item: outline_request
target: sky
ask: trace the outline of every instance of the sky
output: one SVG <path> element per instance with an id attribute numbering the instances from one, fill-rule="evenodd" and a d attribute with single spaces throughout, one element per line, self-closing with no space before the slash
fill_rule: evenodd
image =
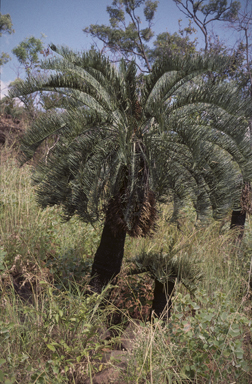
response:
<path id="1" fill-rule="evenodd" d="M 6 94 L 8 84 L 16 78 L 18 74 L 22 77 L 23 74 L 17 61 L 11 51 L 15 47 L 27 37 L 34 36 L 41 39 L 41 33 L 46 36 L 43 40 L 46 47 L 50 43 L 67 46 L 74 50 L 80 51 L 89 49 L 92 43 L 92 39 L 83 32 L 83 29 L 91 24 L 104 24 L 109 25 L 109 16 L 106 11 L 106 7 L 112 4 L 112 0 L 0 0 L 2 14 L 10 14 L 15 32 L 13 35 L 3 35 L 0 39 L 0 51 L 7 52 L 13 59 L 1 68 L 1 84 L 2 94 Z M 178 31 L 178 19 L 182 18 L 182 27 L 187 27 L 188 21 L 185 17 L 178 9 L 172 0 L 160 0 L 154 21 L 153 29 L 156 35 L 167 30 L 170 34 Z M 232 37 L 226 37 L 227 33 L 227 29 L 221 27 L 219 22 L 218 33 L 222 39 L 228 39 L 233 42 Z M 203 43 L 203 36 L 200 32 L 196 35 L 199 37 L 199 45 Z"/>

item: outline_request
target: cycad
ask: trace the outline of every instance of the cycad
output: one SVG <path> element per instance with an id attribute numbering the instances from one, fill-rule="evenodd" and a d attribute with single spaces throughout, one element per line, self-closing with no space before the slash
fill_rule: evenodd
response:
<path id="1" fill-rule="evenodd" d="M 98 292 L 120 271 L 126 233 L 132 236 L 145 236 L 154 231 L 157 213 L 155 204 L 168 196 L 173 196 L 177 212 L 178 204 L 189 196 L 193 202 L 199 218 L 212 212 L 215 218 L 221 218 L 233 204 L 239 204 L 242 182 L 250 181 L 252 171 L 249 141 L 246 136 L 247 117 L 251 116 L 251 106 L 239 98 L 239 91 L 231 83 L 220 84 L 204 78 L 204 73 L 221 70 L 226 60 L 207 57 L 170 58 L 155 65 L 151 74 L 139 81 L 134 61 L 127 65 L 123 60 L 118 70 L 103 56 L 93 51 L 77 54 L 65 48 L 51 47 L 59 56 L 44 63 L 43 67 L 52 71 L 48 77 L 32 78 L 12 90 L 12 97 L 37 91 L 57 92 L 62 95 L 58 111 L 49 111 L 34 123 L 24 136 L 22 147 L 24 161 L 30 158 L 45 139 L 57 134 L 57 141 L 47 157 L 37 165 L 33 178 L 35 182 L 38 202 L 42 207 L 58 204 L 63 207 L 64 217 L 68 220 L 75 214 L 88 223 L 106 217 L 100 245 L 94 259 L 91 286 Z"/>
<path id="2" fill-rule="evenodd" d="M 154 310 L 156 315 L 160 316 L 166 306 L 166 311 L 162 314 L 165 316 L 170 314 L 172 299 L 175 289 L 175 283 L 181 282 L 189 291 L 192 295 L 196 291 L 198 283 L 203 277 L 202 268 L 202 263 L 195 251 L 194 245 L 196 232 L 186 236 L 184 230 L 180 230 L 174 225 L 170 225 L 168 230 L 165 234 L 166 238 L 169 239 L 167 243 L 164 243 L 154 245 L 156 249 L 149 249 L 143 248 L 139 254 L 129 261 L 130 267 L 128 273 L 129 275 L 136 274 L 147 273 L 155 280 L 155 288 L 152 312 L 150 314 L 151 319 Z M 160 249 L 161 244 L 162 248 Z"/>
<path id="3" fill-rule="evenodd" d="M 196 289 L 199 282 L 203 277 L 203 275 L 199 261 L 196 257 L 189 255 L 185 251 L 181 256 L 175 252 L 170 251 L 169 253 L 158 252 L 143 252 L 132 260 L 135 266 L 136 267 L 130 270 L 129 274 L 139 274 L 145 272 L 149 273 L 151 277 L 155 280 L 155 287 L 153 304 L 152 313 L 154 311 L 156 315 L 161 316 L 165 307 L 167 310 L 166 314 L 170 315 L 171 304 L 171 300 L 174 293 L 175 285 L 176 281 L 181 283 L 193 294 Z M 152 312 L 149 317 L 151 318 Z"/>

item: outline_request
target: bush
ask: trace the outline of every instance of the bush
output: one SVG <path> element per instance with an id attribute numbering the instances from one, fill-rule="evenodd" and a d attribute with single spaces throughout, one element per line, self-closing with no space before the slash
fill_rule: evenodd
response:
<path id="1" fill-rule="evenodd" d="M 251 346 L 245 354 L 244 339 L 245 330 L 250 333 L 251 321 L 234 304 L 225 293 L 217 291 L 210 297 L 203 291 L 199 291 L 193 301 L 189 295 L 178 294 L 174 300 L 174 306 L 173 313 L 168 323 L 164 324 L 159 320 L 155 320 L 153 324 L 146 326 L 142 331 L 142 335 L 137 341 L 131 359 L 131 364 L 128 368 L 128 372 L 131 376 L 131 380 L 136 380 L 142 379 L 144 383 L 222 383 L 229 383 L 235 380 L 240 383 L 248 383 L 250 376 L 249 372 L 251 356 Z"/>

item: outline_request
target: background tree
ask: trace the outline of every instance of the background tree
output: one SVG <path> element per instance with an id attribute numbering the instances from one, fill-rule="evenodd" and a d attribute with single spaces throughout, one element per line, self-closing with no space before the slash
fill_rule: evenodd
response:
<path id="1" fill-rule="evenodd" d="M 251 54 L 251 46 L 252 24 L 252 5 L 247 0 L 245 5 L 242 10 L 239 11 L 237 16 L 234 22 L 229 24 L 229 28 L 233 29 L 242 35 L 239 40 L 238 51 L 243 59 L 237 69 L 239 82 L 240 80 L 250 97 L 252 98 L 252 72 L 251 65 L 252 61 Z"/>
<path id="2" fill-rule="evenodd" d="M 225 0 L 219 1 L 211 0 L 207 2 L 204 0 L 200 1 L 188 0 L 174 0 L 181 12 L 192 22 L 198 26 L 203 34 L 204 35 L 205 45 L 204 51 L 214 54 L 220 54 L 225 56 L 229 56 L 229 62 L 226 68 L 222 74 L 223 78 L 226 78 L 237 81 L 241 84 L 243 84 L 243 89 L 248 88 L 248 83 L 251 83 L 248 69 L 250 60 L 249 55 L 250 46 L 249 41 L 251 21 L 251 8 L 249 8 L 249 2 L 242 6 L 239 1 L 229 1 Z M 221 41 L 217 35 L 210 32 L 210 26 L 213 26 L 216 21 L 220 21 L 225 22 L 227 28 L 232 28 L 239 32 L 243 31 L 245 37 L 239 39 L 235 47 L 229 47 L 225 42 Z"/>
<path id="3" fill-rule="evenodd" d="M 154 16 L 158 5 L 158 1 L 144 0 L 114 0 L 111 6 L 106 7 L 110 17 L 110 26 L 93 24 L 83 30 L 84 32 L 89 34 L 93 37 L 98 39 L 103 42 L 104 46 L 102 50 L 108 48 L 110 52 L 116 55 L 116 61 L 119 61 L 123 56 L 126 61 L 131 61 L 134 57 L 138 63 L 139 61 L 139 67 L 143 65 L 142 71 L 147 72 L 151 72 L 151 66 L 147 54 L 147 45 L 155 33 L 152 30 Z M 137 12 L 142 5 L 144 6 L 143 12 L 146 25 L 146 27 L 142 28 L 142 21 Z"/>
<path id="4" fill-rule="evenodd" d="M 12 51 L 17 58 L 21 68 L 25 70 L 25 75 L 28 79 L 33 76 L 41 74 L 41 65 L 40 67 L 41 60 L 38 56 L 44 57 L 48 57 L 51 53 L 50 48 L 45 48 L 42 39 L 36 38 L 33 36 L 25 39 L 21 42 Z M 43 109 L 52 108 L 58 102 L 58 98 L 53 95 L 49 97 L 47 95 L 43 95 L 39 92 L 32 95 L 20 95 L 19 97 L 20 101 L 24 104 L 27 112 L 31 119 L 34 119 L 38 112 L 38 106 Z M 24 80 L 18 75 L 17 79 L 10 84 L 10 88 L 15 86 L 18 83 L 22 83 Z"/>
<path id="5" fill-rule="evenodd" d="M 11 34 L 15 32 L 13 28 L 12 29 L 13 25 L 12 22 L 11 17 L 8 13 L 4 15 L 0 13 L 0 37 L 4 34 L 9 33 L 7 34 Z M 10 60 L 10 56 L 7 54 L 3 52 L 2 51 L 0 58 L 0 66 L 1 66 L 6 63 Z"/>
<path id="6" fill-rule="evenodd" d="M 179 22 L 179 32 L 172 33 L 166 32 L 159 34 L 153 43 L 154 47 L 150 44 L 154 34 L 153 27 L 155 14 L 158 5 L 158 1 L 151 1 L 141 0 L 143 1 L 116 0 L 107 8 L 110 18 L 110 26 L 102 25 L 91 25 L 82 30 L 86 33 L 90 34 L 93 38 L 101 41 L 104 45 L 101 51 L 109 50 L 113 55 L 112 60 L 117 62 L 123 57 L 126 61 L 130 61 L 134 58 L 141 72 L 150 72 L 154 62 L 165 55 L 178 54 L 188 54 L 196 52 L 197 38 L 190 42 L 190 36 L 197 31 L 192 27 L 190 20 L 188 27 L 182 29 Z M 143 28 L 143 16 L 146 24 Z"/>
<path id="7" fill-rule="evenodd" d="M 197 1 L 195 0 L 173 0 L 176 4 L 178 8 L 184 15 L 195 23 L 200 29 L 204 36 L 205 46 L 204 50 L 207 52 L 209 47 L 209 35 L 208 26 L 212 23 L 217 21 L 221 21 L 232 22 L 237 19 L 238 12 L 241 6 L 240 1 L 230 1 L 229 6 L 227 0 L 209 0 L 207 4 L 204 0 Z"/>
<path id="8" fill-rule="evenodd" d="M 6 33 L 11 34 L 15 32 L 13 28 L 11 27 L 13 26 L 10 15 L 8 14 L 3 15 L 3 14 L 0 13 L 0 37 L 2 37 L 2 35 Z M 0 61 L 0 101 L 1 99 L 1 66 L 5 64 L 10 60 L 10 56 L 7 53 L 1 52 Z"/>
<path id="9" fill-rule="evenodd" d="M 22 149 L 25 160 L 30 159 L 44 140 L 56 134 L 59 138 L 52 150 L 37 166 L 33 178 L 35 182 L 38 202 L 43 207 L 57 204 L 62 206 L 64 216 L 67 221 L 75 214 L 88 223 L 103 218 L 104 224 L 100 245 L 97 250 L 93 264 L 91 285 L 97 293 L 120 271 L 124 249 L 125 236 L 146 236 L 153 232 L 157 215 L 156 203 L 172 196 L 176 202 L 191 198 L 199 219 L 212 213 L 216 219 L 222 217 L 232 205 L 238 202 L 241 191 L 236 181 L 239 174 L 246 181 L 251 180 L 252 174 L 250 145 L 246 137 L 246 116 L 250 116 L 252 106 L 239 97 L 239 92 L 229 83 L 215 83 L 202 81 L 202 74 L 211 71 L 221 70 L 224 63 L 221 59 L 197 56 L 184 59 L 171 57 L 155 64 L 150 75 L 145 77 L 139 90 L 136 64 L 122 61 L 118 70 L 103 56 L 93 51 L 80 55 L 63 48 L 51 48 L 63 57 L 57 57 L 44 63 L 43 68 L 53 71 L 49 77 L 30 77 L 23 83 L 16 84 L 11 93 L 12 98 L 39 91 L 56 92 L 63 95 L 61 112 L 50 111 L 41 118 L 36 120 L 24 136 Z M 168 275 L 165 281 L 155 280 L 153 310 L 160 315 L 175 284 Z"/>
<path id="10" fill-rule="evenodd" d="M 32 74 L 34 75 L 36 70 L 41 70 L 38 68 L 40 68 L 39 64 L 40 62 L 39 58 L 39 54 L 43 54 L 44 50 L 44 46 L 42 40 L 33 36 L 30 37 L 25 39 L 21 42 L 18 45 L 18 46 L 13 49 L 12 52 L 17 58 L 20 64 L 25 70 L 27 76 L 31 76 Z"/>
<path id="11" fill-rule="evenodd" d="M 148 48 L 147 53 L 148 58 L 151 64 L 158 60 L 163 60 L 165 57 L 175 55 L 188 55 L 196 53 L 197 39 L 196 37 L 192 42 L 190 39 L 191 35 L 197 31 L 191 26 L 191 22 L 190 21 L 188 27 L 182 29 L 180 24 L 181 20 L 179 20 L 179 31 L 172 34 L 168 32 L 164 32 L 158 35 L 156 39 L 153 43 L 154 48 Z"/>

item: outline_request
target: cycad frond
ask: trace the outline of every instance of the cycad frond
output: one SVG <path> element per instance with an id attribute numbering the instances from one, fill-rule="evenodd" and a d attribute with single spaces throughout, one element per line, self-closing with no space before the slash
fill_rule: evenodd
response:
<path id="1" fill-rule="evenodd" d="M 132 261 L 135 266 L 135 268 L 130 271 L 129 274 L 138 274 L 146 272 L 150 273 L 153 279 L 157 280 L 163 284 L 165 284 L 169 281 L 176 282 L 174 281 L 180 282 L 192 293 L 196 290 L 198 284 L 203 278 L 203 273 L 201 268 L 201 264 L 197 258 L 184 252 L 181 256 L 171 251 L 171 254 L 156 253 L 150 252 L 146 253 L 144 252 L 134 258 Z"/>
<path id="2" fill-rule="evenodd" d="M 67 220 L 77 213 L 83 221 L 96 221 L 106 208 L 107 220 L 113 221 L 112 216 L 117 215 L 118 219 L 114 224 L 114 232 L 121 227 L 133 236 L 145 236 L 153 229 L 156 216 L 155 203 L 172 194 L 178 203 L 190 196 L 200 217 L 213 211 L 215 218 L 221 218 L 231 206 L 239 205 L 242 183 L 252 180 L 252 157 L 249 141 L 246 136 L 247 120 L 252 114 L 252 105 L 240 97 L 239 90 L 232 84 L 222 84 L 205 79 L 202 74 L 222 69 L 226 59 L 196 56 L 184 58 L 172 57 L 155 65 L 151 74 L 145 77 L 139 86 L 135 62 L 128 64 L 122 61 L 118 70 L 103 56 L 93 51 L 81 54 L 73 53 L 70 49 L 52 47 L 60 56 L 45 62 L 43 66 L 51 71 L 47 77 L 32 78 L 14 88 L 11 93 L 13 97 L 38 91 L 55 91 L 61 94 L 61 110 L 49 111 L 34 123 L 24 136 L 22 149 L 24 160 L 29 159 L 44 140 L 57 134 L 57 143 L 45 161 L 41 161 L 34 174 L 37 189 L 38 201 L 42 207 L 54 204 L 61 204 Z"/>

